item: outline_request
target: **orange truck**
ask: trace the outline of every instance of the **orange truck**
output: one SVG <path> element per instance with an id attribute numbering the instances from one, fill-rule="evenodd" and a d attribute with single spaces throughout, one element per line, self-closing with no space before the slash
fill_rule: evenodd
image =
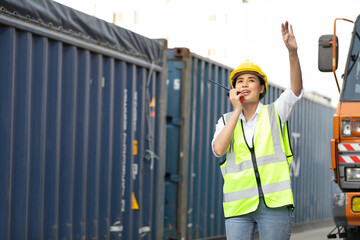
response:
<path id="1" fill-rule="evenodd" d="M 319 39 L 319 50 L 318 67 L 321 72 L 333 72 L 340 95 L 339 101 L 333 119 L 333 138 L 331 141 L 331 172 L 332 180 L 337 183 L 342 192 L 333 195 L 333 217 L 336 227 L 326 236 L 329 238 L 342 238 L 350 240 L 355 239 L 360 239 L 360 14 L 355 22 L 342 18 L 336 18 L 334 24 L 334 34 L 330 35 L 322 35 Z M 338 63 L 338 39 L 336 35 L 336 24 L 340 19 L 354 24 L 351 41 L 344 72 L 342 76 L 343 80 L 341 90 L 335 73 Z"/>

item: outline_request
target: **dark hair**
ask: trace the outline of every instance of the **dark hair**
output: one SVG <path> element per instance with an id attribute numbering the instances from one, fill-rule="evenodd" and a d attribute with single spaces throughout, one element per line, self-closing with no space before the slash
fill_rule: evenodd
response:
<path id="1" fill-rule="evenodd" d="M 263 78 L 261 77 L 259 77 L 260 83 L 260 85 L 264 85 L 264 90 L 261 94 L 260 92 L 259 100 L 260 100 L 265 96 L 267 88 L 266 90 L 266 87 L 265 82 Z"/>

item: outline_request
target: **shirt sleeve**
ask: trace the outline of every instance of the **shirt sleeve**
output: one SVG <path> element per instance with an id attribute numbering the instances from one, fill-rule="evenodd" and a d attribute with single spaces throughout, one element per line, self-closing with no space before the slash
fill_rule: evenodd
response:
<path id="1" fill-rule="evenodd" d="M 282 123 L 282 127 L 284 127 L 285 123 L 290 117 L 294 109 L 295 105 L 299 102 L 303 95 L 303 88 L 301 91 L 300 95 L 296 96 L 290 88 L 287 88 L 280 96 L 276 101 L 275 104 L 276 104 L 276 108 Z"/>
<path id="2" fill-rule="evenodd" d="M 216 138 L 220 132 L 221 132 L 225 125 L 224 124 L 223 119 L 224 118 L 220 117 L 217 122 L 216 127 L 215 134 L 214 132 L 213 138 L 211 142 L 211 146 L 213 154 L 217 157 L 222 157 L 220 156 L 219 156 L 215 153 L 213 145 Z"/>

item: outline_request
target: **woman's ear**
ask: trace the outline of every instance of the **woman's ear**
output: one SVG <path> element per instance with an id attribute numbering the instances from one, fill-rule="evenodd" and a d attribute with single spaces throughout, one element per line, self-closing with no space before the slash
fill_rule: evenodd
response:
<path id="1" fill-rule="evenodd" d="M 261 85 L 261 89 L 260 93 L 263 93 L 265 88 L 265 85 Z"/>

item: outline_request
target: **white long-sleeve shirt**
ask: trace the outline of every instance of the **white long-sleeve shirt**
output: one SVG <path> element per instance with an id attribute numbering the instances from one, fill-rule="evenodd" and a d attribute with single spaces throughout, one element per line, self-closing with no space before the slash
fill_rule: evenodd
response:
<path id="1" fill-rule="evenodd" d="M 282 123 L 282 128 L 284 128 L 285 123 L 290 117 L 297 102 L 302 98 L 303 94 L 303 89 L 298 97 L 295 95 L 290 88 L 287 88 L 279 97 L 275 102 L 276 108 Z M 255 130 L 256 123 L 261 109 L 263 105 L 260 101 L 255 113 L 250 120 L 246 122 L 246 121 L 244 116 L 242 112 L 239 117 L 239 121 L 243 119 L 243 126 L 245 137 L 249 147 L 252 147 L 252 140 Z M 213 145 L 215 140 L 218 135 L 222 130 L 225 125 L 224 124 L 222 117 L 220 117 L 216 125 L 216 130 L 213 137 L 211 144 L 213 153 L 216 157 L 220 157 L 214 151 Z"/>

